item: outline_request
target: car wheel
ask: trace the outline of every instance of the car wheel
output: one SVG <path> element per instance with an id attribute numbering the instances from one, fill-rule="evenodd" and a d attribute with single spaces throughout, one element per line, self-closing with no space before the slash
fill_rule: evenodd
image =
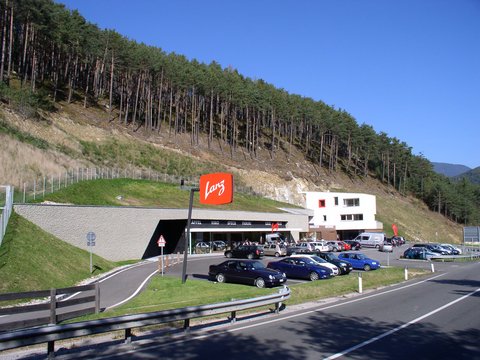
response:
<path id="1" fill-rule="evenodd" d="M 216 275 L 216 281 L 219 283 L 225 283 L 226 281 L 225 275 L 222 273 L 220 273 Z"/>
<path id="2" fill-rule="evenodd" d="M 230 252 L 228 252 L 224 255 L 228 258 L 232 258 L 232 253 Z"/>
<path id="3" fill-rule="evenodd" d="M 252 255 L 251 253 L 247 255 L 248 260 L 249 259 L 253 259 L 254 255 L 253 257 L 253 253 Z"/>
<path id="4" fill-rule="evenodd" d="M 376 246 L 375 244 L 375 248 L 378 249 L 381 247 L 377 244 Z"/>
<path id="5" fill-rule="evenodd" d="M 319 277 L 318 273 L 314 272 L 311 272 L 309 277 L 311 281 L 314 281 L 319 279 Z"/>
<path id="6" fill-rule="evenodd" d="M 277 251 L 275 254 L 275 257 L 279 257 L 280 255 Z"/>
<path id="7" fill-rule="evenodd" d="M 255 286 L 259 288 L 263 288 L 265 287 L 265 283 L 264 279 L 260 277 L 255 280 Z"/>
<path id="8" fill-rule="evenodd" d="M 365 264 L 363 268 L 365 271 L 370 271 L 371 270 L 371 266 L 369 264 Z"/>

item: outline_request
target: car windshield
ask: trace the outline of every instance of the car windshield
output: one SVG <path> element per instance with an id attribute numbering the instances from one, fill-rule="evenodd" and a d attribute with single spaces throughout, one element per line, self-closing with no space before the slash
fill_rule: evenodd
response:
<path id="1" fill-rule="evenodd" d="M 312 259 L 317 262 L 320 263 L 324 263 L 327 261 L 323 259 L 318 256 L 314 255 L 313 257 L 312 255 Z"/>
<path id="2" fill-rule="evenodd" d="M 327 260 L 337 260 L 338 258 L 335 254 L 331 253 L 324 253 L 324 257 L 325 256 Z"/>
<path id="3" fill-rule="evenodd" d="M 249 269 L 253 270 L 257 269 L 261 269 L 265 268 L 265 266 L 262 262 L 258 261 L 253 261 L 255 262 L 251 262 L 247 263 L 247 264 L 246 268 Z"/>

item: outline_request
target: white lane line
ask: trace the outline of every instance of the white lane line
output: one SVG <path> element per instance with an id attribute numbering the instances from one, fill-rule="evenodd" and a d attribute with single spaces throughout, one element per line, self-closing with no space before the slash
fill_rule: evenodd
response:
<path id="1" fill-rule="evenodd" d="M 401 330 L 426 318 L 439 312 L 471 296 L 480 291 L 480 287 L 474 291 L 444 305 L 428 313 L 400 326 L 390 330 L 382 334 L 365 341 L 357 345 L 343 351 L 327 357 L 323 360 L 332 360 L 345 355 L 351 352 L 359 349 L 365 346 L 381 339 L 392 334 Z"/>
<path id="2" fill-rule="evenodd" d="M 238 328 L 226 330 L 228 332 L 232 332 L 239 331 L 250 328 L 264 325 L 278 322 L 302 316 L 318 312 L 320 312 L 334 308 L 361 301 L 404 289 L 422 284 L 429 281 L 447 275 L 445 274 L 441 274 L 412 284 L 411 284 L 379 293 L 375 293 L 371 295 L 366 296 L 327 306 L 319 308 L 312 310 L 304 311 L 291 315 L 280 318 L 264 321 L 257 324 L 247 325 Z M 200 338 L 204 336 L 201 335 Z"/>
<path id="3" fill-rule="evenodd" d="M 105 308 L 105 311 L 117 306 L 118 306 L 128 301 L 134 297 L 139 293 L 142 288 L 150 278 L 158 272 L 158 270 L 156 270 L 148 276 L 137 289 L 131 296 L 125 299 L 118 303 Z"/>

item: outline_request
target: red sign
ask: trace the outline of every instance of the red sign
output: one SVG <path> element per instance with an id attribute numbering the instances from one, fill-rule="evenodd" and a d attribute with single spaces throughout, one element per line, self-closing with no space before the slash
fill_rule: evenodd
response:
<path id="1" fill-rule="evenodd" d="M 164 247 L 166 244 L 166 242 L 163 236 L 164 235 L 160 235 L 160 237 L 157 242 L 158 246 L 160 247 Z"/>
<path id="2" fill-rule="evenodd" d="M 200 203 L 205 204 L 218 205 L 231 203 L 233 200 L 233 175 L 228 173 L 213 173 L 200 176 Z"/>
<path id="3" fill-rule="evenodd" d="M 272 233 L 278 231 L 279 227 L 278 223 L 272 223 L 271 226 Z"/>

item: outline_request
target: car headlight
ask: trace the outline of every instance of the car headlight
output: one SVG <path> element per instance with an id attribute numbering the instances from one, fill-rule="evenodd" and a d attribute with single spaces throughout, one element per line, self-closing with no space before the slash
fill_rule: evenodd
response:
<path id="1" fill-rule="evenodd" d="M 283 273 L 283 277 L 286 277 L 286 273 Z"/>
<path id="2" fill-rule="evenodd" d="M 341 264 L 340 262 L 340 266 L 345 267 L 347 266 L 347 264 L 342 262 Z"/>
<path id="3" fill-rule="evenodd" d="M 269 279 L 272 280 L 274 279 L 274 276 L 273 275 L 269 275 Z"/>

